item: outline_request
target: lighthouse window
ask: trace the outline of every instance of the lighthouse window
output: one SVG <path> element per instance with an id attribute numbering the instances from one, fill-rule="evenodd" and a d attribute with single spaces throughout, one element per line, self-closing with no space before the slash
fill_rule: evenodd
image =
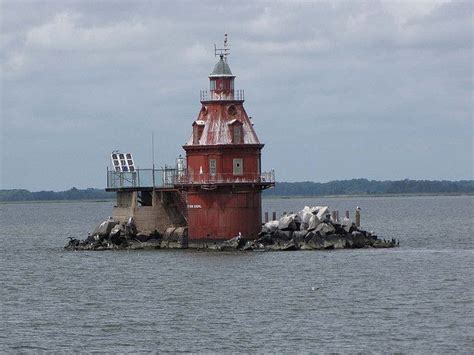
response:
<path id="1" fill-rule="evenodd" d="M 242 142 L 242 126 L 240 125 L 234 125 L 232 128 L 232 143 L 239 144 Z"/>
<path id="2" fill-rule="evenodd" d="M 243 175 L 243 159 L 241 158 L 237 158 L 233 159 L 233 175 Z"/>
<path id="3" fill-rule="evenodd" d="M 214 84 L 216 83 L 215 80 L 211 80 L 210 83 L 210 89 L 211 91 L 215 90 L 216 85 Z"/>
<path id="4" fill-rule="evenodd" d="M 216 167 L 217 165 L 216 163 L 216 159 L 209 159 L 209 172 L 211 176 L 215 176 L 216 174 L 216 169 L 217 171 Z"/>

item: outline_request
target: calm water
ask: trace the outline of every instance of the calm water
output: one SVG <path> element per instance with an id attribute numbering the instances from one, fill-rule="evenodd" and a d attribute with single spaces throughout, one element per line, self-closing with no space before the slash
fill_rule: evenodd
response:
<path id="1" fill-rule="evenodd" d="M 445 197 L 328 198 L 264 200 L 264 211 L 296 211 L 306 205 L 326 204 L 341 212 L 361 205 L 363 227 L 386 237 L 400 239 L 401 247 L 397 249 L 282 252 L 241 252 L 229 253 L 188 251 L 70 252 L 62 250 L 68 237 L 85 237 L 92 227 L 111 213 L 112 202 L 0 204 L 0 352 L 48 351 L 113 352 L 170 351 L 241 352 L 378 352 L 437 353 L 474 351 L 473 250 L 473 196 Z"/>

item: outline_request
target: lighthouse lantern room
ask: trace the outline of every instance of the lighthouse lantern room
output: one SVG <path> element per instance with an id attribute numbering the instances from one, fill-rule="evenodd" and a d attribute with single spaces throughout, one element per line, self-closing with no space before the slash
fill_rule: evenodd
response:
<path id="1" fill-rule="evenodd" d="M 274 171 L 263 173 L 261 169 L 261 151 L 264 145 L 259 141 L 251 121 L 244 108 L 244 90 L 235 91 L 234 86 L 234 77 L 227 61 L 229 50 L 226 34 L 223 48 L 215 48 L 215 54 L 219 59 L 209 77 L 210 85 L 209 91 L 201 91 L 201 108 L 197 118 L 192 125 L 192 133 L 188 141 L 183 147 L 186 153 L 187 170 L 177 177 L 176 186 L 186 193 L 187 201 L 188 238 L 189 244 L 224 240 L 240 235 L 247 239 L 254 239 L 261 229 L 261 191 L 274 185 Z"/>

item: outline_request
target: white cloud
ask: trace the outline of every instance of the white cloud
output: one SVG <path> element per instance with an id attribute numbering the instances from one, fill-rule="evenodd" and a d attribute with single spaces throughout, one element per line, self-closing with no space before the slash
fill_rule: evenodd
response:
<path id="1" fill-rule="evenodd" d="M 138 21 L 124 22 L 120 22 L 110 25 L 86 27 L 80 24 L 81 15 L 68 12 L 56 14 L 51 21 L 39 26 L 33 28 L 27 32 L 25 46 L 30 48 L 46 50 L 83 50 L 90 51 L 97 50 L 106 51 L 123 49 L 132 46 L 136 43 L 143 43 L 143 39 L 148 33 L 146 26 Z"/>
<path id="2" fill-rule="evenodd" d="M 26 59 L 24 53 L 20 52 L 11 52 L 7 59 L 6 67 L 7 67 L 9 71 L 11 71 L 15 73 L 21 71 L 25 64 Z"/>
<path id="3" fill-rule="evenodd" d="M 184 52 L 185 58 L 188 63 L 205 63 L 209 58 L 209 48 L 205 48 L 202 44 L 198 43 L 194 43 L 194 44 L 190 46 L 186 45 L 185 48 Z"/>

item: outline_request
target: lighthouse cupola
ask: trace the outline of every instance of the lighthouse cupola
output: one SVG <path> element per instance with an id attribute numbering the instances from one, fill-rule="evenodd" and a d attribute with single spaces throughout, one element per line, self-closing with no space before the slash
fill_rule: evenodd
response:
<path id="1" fill-rule="evenodd" d="M 234 100 L 234 80 L 235 76 L 233 75 L 227 62 L 226 56 L 224 54 L 220 54 L 220 60 L 216 64 L 213 71 L 209 76 L 210 82 L 210 95 L 211 100 L 223 100 L 221 99 Z"/>

